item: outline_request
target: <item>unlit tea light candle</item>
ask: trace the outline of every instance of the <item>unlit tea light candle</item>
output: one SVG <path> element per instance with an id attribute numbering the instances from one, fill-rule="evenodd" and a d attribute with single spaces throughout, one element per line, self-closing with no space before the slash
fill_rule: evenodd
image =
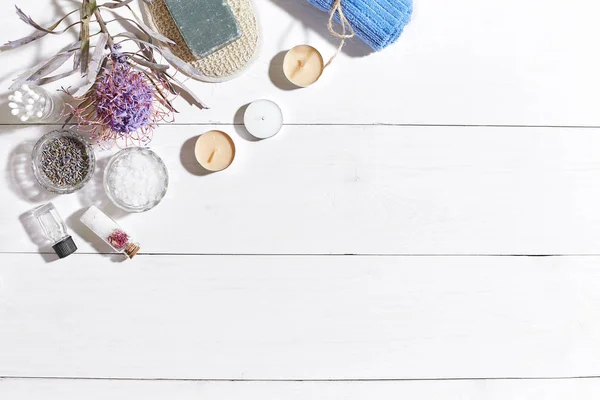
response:
<path id="1" fill-rule="evenodd" d="M 235 146 L 233 141 L 229 135 L 221 131 L 216 130 L 212 130 L 203 134 L 197 139 L 195 147 L 195 156 L 200 165 L 209 171 L 214 172 L 220 171 L 225 169 L 232 163 L 235 156 Z"/>
<path id="2" fill-rule="evenodd" d="M 279 106 L 272 101 L 263 99 L 255 101 L 249 105 L 244 114 L 244 124 L 249 133 L 255 137 L 261 139 L 265 139 L 273 136 L 279 132 L 283 124 L 283 115 Z"/>
<path id="3" fill-rule="evenodd" d="M 300 45 L 289 50 L 284 59 L 283 66 L 284 73 L 288 80 L 299 87 L 306 87 L 311 85 L 319 79 L 324 69 L 324 64 L 323 59 L 318 50 L 308 45 Z"/>

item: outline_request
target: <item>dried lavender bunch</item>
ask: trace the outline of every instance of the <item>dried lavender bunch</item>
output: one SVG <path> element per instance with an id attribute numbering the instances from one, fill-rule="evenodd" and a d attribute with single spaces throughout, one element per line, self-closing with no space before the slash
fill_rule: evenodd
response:
<path id="1" fill-rule="evenodd" d="M 82 0 L 81 7 L 71 11 L 47 28 L 42 27 L 16 6 L 16 12 L 20 19 L 37 30 L 27 37 L 5 43 L 0 51 L 16 48 L 38 40 L 48 35 L 59 35 L 79 26 L 79 40 L 66 47 L 53 56 L 18 76 L 10 89 L 26 84 L 42 85 L 56 81 L 79 72 L 88 82 L 72 95 L 81 102 L 76 106 L 71 106 L 72 116 L 82 125 L 91 127 L 101 141 L 106 142 L 122 138 L 143 141 L 149 140 L 149 133 L 157 122 L 176 111 L 169 100 L 184 91 L 191 103 L 202 109 L 206 107 L 185 85 L 168 72 L 170 66 L 157 62 L 159 55 L 184 73 L 199 74 L 197 69 L 178 58 L 165 46 L 156 46 L 152 41 L 168 44 L 173 43 L 170 39 L 146 26 L 129 5 L 135 0 L 114 0 L 99 4 L 94 0 Z M 134 19 L 117 16 L 114 20 L 104 20 L 102 12 L 116 13 L 121 8 L 127 8 Z M 131 30 L 112 34 L 108 32 L 108 24 L 113 22 L 127 23 Z M 74 67 L 69 71 L 51 75 L 72 58 Z M 79 12 L 79 20 L 61 29 L 67 18 Z M 108 108 L 108 96 L 117 95 L 121 102 Z M 133 45 L 132 51 L 121 51 L 121 46 L 125 43 Z M 90 26 L 98 26 L 99 32 L 91 33 Z M 152 0 L 138 0 L 150 4 Z"/>

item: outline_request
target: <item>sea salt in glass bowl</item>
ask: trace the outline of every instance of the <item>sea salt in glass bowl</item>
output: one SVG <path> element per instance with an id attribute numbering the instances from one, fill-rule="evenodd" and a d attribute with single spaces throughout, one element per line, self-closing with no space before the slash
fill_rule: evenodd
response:
<path id="1" fill-rule="evenodd" d="M 109 161 L 104 172 L 103 184 L 108 197 L 116 206 L 128 212 L 144 212 L 150 210 L 160 203 L 167 191 L 169 181 L 167 168 L 161 158 L 155 153 L 147 148 L 134 148 L 123 149 L 115 154 Z"/>
<path id="2" fill-rule="evenodd" d="M 67 194 L 72 193 L 84 187 L 90 181 L 95 169 L 95 157 L 93 149 L 83 136 L 72 130 L 54 130 L 42 136 L 35 145 L 32 152 L 32 167 L 35 178 L 42 187 L 50 192 L 58 194 Z M 58 184 L 49 179 L 44 172 L 43 157 L 43 152 L 46 145 L 54 140 L 62 137 L 66 137 L 71 139 L 83 148 L 88 160 L 88 164 L 83 173 L 83 179 L 76 184 L 72 185 L 67 184 L 63 185 Z"/>

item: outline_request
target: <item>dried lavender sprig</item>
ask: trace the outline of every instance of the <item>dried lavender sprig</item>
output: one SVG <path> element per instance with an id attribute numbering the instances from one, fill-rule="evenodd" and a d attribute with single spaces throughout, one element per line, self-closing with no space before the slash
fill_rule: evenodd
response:
<path id="1" fill-rule="evenodd" d="M 46 177 L 54 184 L 58 186 L 76 186 L 84 180 L 88 173 L 90 162 L 85 146 L 77 140 L 70 137 L 58 137 L 44 144 L 41 150 L 40 163 L 41 170 Z"/>

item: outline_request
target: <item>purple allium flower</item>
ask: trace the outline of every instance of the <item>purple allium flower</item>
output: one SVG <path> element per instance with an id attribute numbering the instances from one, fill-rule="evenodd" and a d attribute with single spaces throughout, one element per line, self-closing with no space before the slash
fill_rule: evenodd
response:
<path id="1" fill-rule="evenodd" d="M 140 145 L 149 142 L 153 129 L 159 121 L 166 120 L 173 110 L 158 86 L 161 82 L 156 83 L 150 80 L 145 73 L 134 70 L 125 56 L 114 48 L 113 52 L 94 85 L 81 100 L 80 104 L 76 107 L 70 106 L 72 113 L 78 120 L 81 127 L 90 127 L 94 137 L 101 143 L 111 145 L 119 139 L 124 139 L 127 147 L 130 141 Z"/>
<path id="2" fill-rule="evenodd" d="M 153 110 L 154 94 L 153 88 L 142 73 L 135 71 L 126 63 L 117 62 L 98 79 L 94 89 L 95 107 L 98 116 L 112 131 L 123 134 L 129 134 L 147 126 L 150 122 Z"/>

